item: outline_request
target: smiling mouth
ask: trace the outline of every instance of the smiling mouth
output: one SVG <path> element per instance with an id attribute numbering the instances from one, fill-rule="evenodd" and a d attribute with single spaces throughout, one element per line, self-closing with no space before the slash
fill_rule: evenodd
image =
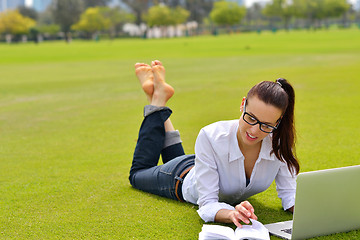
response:
<path id="1" fill-rule="evenodd" d="M 258 138 L 254 136 L 249 133 L 247 133 L 247 136 L 251 139 L 255 139 Z"/>

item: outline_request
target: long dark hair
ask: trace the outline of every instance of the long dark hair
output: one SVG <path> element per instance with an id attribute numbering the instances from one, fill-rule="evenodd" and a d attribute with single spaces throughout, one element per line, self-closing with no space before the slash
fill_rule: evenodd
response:
<path id="1" fill-rule="evenodd" d="M 279 160 L 287 163 L 288 168 L 290 172 L 298 174 L 300 170 L 300 166 L 296 156 L 295 146 L 296 134 L 294 120 L 294 115 L 295 93 L 293 88 L 289 82 L 286 79 L 280 78 L 275 81 L 276 82 L 266 81 L 261 82 L 256 85 L 248 92 L 247 99 L 256 96 L 262 101 L 268 104 L 270 104 L 282 110 L 283 114 L 279 125 L 277 129 L 273 131 L 272 147 L 272 151 Z"/>

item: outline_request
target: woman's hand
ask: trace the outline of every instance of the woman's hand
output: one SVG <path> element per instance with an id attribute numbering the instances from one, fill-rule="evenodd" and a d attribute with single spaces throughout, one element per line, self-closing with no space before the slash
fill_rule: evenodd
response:
<path id="1" fill-rule="evenodd" d="M 287 211 L 291 212 L 292 214 L 294 211 L 294 206 L 292 206 L 292 207 L 286 210 Z"/>
<path id="2" fill-rule="evenodd" d="M 255 220 L 257 220 L 257 216 L 254 213 L 254 209 L 252 205 L 247 201 L 244 201 L 239 204 L 235 206 L 235 212 L 232 217 L 232 222 L 238 227 L 242 227 L 240 223 L 241 221 L 247 224 L 251 223 L 250 222 L 249 218 L 251 218 Z"/>
<path id="3" fill-rule="evenodd" d="M 230 223 L 230 222 L 234 223 L 237 227 L 241 228 L 243 226 L 239 223 L 241 222 L 245 222 L 243 223 L 249 224 L 250 222 L 249 218 L 251 218 L 257 221 L 257 217 L 254 213 L 254 209 L 251 204 L 247 201 L 245 201 L 235 206 L 235 210 L 231 210 L 223 209 L 219 210 L 215 217 L 215 221 L 219 222 Z"/>

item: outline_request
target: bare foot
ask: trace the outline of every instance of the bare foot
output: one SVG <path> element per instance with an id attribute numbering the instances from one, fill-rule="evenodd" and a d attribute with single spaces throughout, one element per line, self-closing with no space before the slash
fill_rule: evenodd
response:
<path id="1" fill-rule="evenodd" d="M 151 65 L 152 67 L 152 71 L 154 75 L 154 89 L 153 96 L 151 104 L 157 106 L 165 106 L 167 101 L 172 97 L 174 93 L 174 89 L 170 85 L 165 82 L 165 69 L 160 61 L 156 60 L 152 61 Z"/>
<path id="2" fill-rule="evenodd" d="M 136 75 L 139 80 L 143 90 L 144 90 L 145 93 L 149 102 L 151 102 L 154 90 L 154 76 L 152 70 L 152 69 L 148 64 L 142 63 L 136 63 L 135 66 L 135 71 Z"/>

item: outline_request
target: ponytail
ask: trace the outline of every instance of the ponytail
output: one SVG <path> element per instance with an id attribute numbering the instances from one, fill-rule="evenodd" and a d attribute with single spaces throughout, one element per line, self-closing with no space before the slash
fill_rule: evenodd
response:
<path id="1" fill-rule="evenodd" d="M 278 159 L 284 159 L 286 162 L 290 171 L 290 172 L 298 174 L 300 169 L 300 167 L 296 155 L 295 148 L 296 136 L 294 116 L 295 93 L 292 86 L 284 79 L 280 78 L 275 81 L 281 85 L 282 89 L 287 93 L 288 97 L 288 103 L 280 124 L 277 129 L 273 132 L 273 139 L 272 143 L 273 151 L 275 155 Z"/>
<path id="2" fill-rule="evenodd" d="M 261 100 L 278 108 L 283 110 L 283 114 L 279 126 L 273 131 L 272 146 L 272 151 L 279 160 L 287 163 L 288 168 L 290 172 L 298 174 L 300 170 L 299 162 L 297 160 L 295 148 L 296 136 L 294 120 L 294 115 L 295 93 L 293 88 L 287 80 L 279 77 L 275 82 L 265 81 L 254 86 L 249 92 L 247 97 L 256 96 Z"/>

